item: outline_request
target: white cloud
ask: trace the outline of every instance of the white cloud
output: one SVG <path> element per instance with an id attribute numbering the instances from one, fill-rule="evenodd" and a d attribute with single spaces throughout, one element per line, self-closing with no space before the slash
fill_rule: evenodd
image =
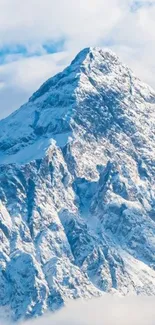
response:
<path id="1" fill-rule="evenodd" d="M 22 2 L 19 0 L 0 0 L 0 21 L 1 43 L 2 44 L 18 43 L 43 42 L 50 39 L 65 38 L 67 42 L 72 38 L 77 40 L 86 39 L 86 37 L 91 35 L 93 38 L 93 42 L 105 34 L 120 18 L 125 7 L 124 2 L 128 3 L 128 0 L 125 1 L 121 0 L 110 0 L 110 2 L 99 0 L 93 1 L 95 0 L 56 0 L 58 1 L 50 0 L 40 0 L 39 2 L 36 0 L 29 0 Z"/>
<path id="2" fill-rule="evenodd" d="M 69 303 L 67 307 L 54 314 L 49 314 L 35 320 L 31 320 L 19 325 L 52 325 L 50 324 L 57 325 L 132 325 L 154 325 L 155 313 L 155 297 L 139 297 L 131 296 L 133 297 L 120 298 L 116 296 L 111 296 L 106 294 L 104 297 L 100 298 L 93 299 L 86 302 L 81 300 L 74 302 Z"/>
<path id="3" fill-rule="evenodd" d="M 22 54 L 7 55 L 5 59 L 6 64 L 0 65 L 0 84 L 4 86 L 0 88 L 0 117 L 6 115 L 26 101 L 33 91 L 37 89 L 44 80 L 63 68 L 70 60 L 81 48 L 89 46 L 103 46 L 109 44 L 124 61 L 145 81 L 155 86 L 154 74 L 155 66 L 154 58 L 155 54 L 155 1 L 140 0 L 136 1 L 132 0 L 61 0 L 29 0 L 25 1 L 17 0 L 0 0 L 0 48 L 8 46 L 9 47 L 20 45 L 25 46 L 29 55 L 34 57 L 25 59 Z M 47 53 L 42 45 L 49 41 L 63 43 L 62 49 L 65 53 L 53 55 Z M 35 51 L 39 51 L 40 57 L 34 55 Z M 59 59 L 60 55 L 62 60 L 61 65 Z"/>
<path id="4" fill-rule="evenodd" d="M 72 304 L 67 308 L 62 311 L 53 317 L 53 321 L 55 325 L 132 325 L 153 325 L 154 321 L 155 314 L 154 305 L 155 299 L 132 297 L 127 298 L 123 298 L 113 297 L 107 295 L 103 298 L 93 300 L 86 303 L 78 302 Z M 52 315 L 50 321 L 45 325 L 50 325 L 52 320 Z M 36 325 L 41 325 L 41 321 L 40 324 L 36 322 Z"/>
<path id="5" fill-rule="evenodd" d="M 3 118 L 14 110 L 18 108 L 25 102 L 26 102 L 30 95 L 47 79 L 58 72 L 63 69 L 70 59 L 68 53 L 62 52 L 62 53 L 39 56 L 40 57 L 23 58 L 23 57 L 16 61 L 5 64 L 0 66 L 0 117 Z"/>

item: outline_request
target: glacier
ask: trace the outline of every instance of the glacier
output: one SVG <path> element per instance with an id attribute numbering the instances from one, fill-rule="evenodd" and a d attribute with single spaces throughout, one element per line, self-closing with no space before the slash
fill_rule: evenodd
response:
<path id="1" fill-rule="evenodd" d="M 20 109 L 14 112 L 8 117 L 0 121 L 0 293 L 0 308 L 14 320 L 25 319 L 41 315 L 48 310 L 54 311 L 62 306 L 70 299 L 98 297 L 106 292 L 121 295 L 155 295 L 155 92 L 152 88 L 140 81 L 128 67 L 110 50 L 98 48 L 86 48 L 80 52 L 65 70 L 45 82 Z"/>

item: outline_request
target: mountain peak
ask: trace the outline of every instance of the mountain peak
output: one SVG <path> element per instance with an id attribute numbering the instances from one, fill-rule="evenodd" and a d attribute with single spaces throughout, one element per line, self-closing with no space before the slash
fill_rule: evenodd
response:
<path id="1" fill-rule="evenodd" d="M 33 95 L 28 102 L 6 119 L 0 122 L 0 162 L 8 161 L 8 155 L 13 155 L 11 162 L 16 161 L 18 152 L 22 152 L 18 157 L 20 161 L 25 156 L 29 159 L 38 155 L 38 148 L 36 154 L 36 142 L 39 147 L 39 156 L 44 153 L 49 144 L 51 139 L 55 140 L 58 146 L 65 146 L 70 138 L 75 136 L 79 132 L 85 133 L 97 137 L 102 136 L 107 133 L 111 125 L 123 128 L 123 132 L 131 133 L 137 130 L 138 117 L 139 113 L 139 103 L 143 106 L 147 103 L 155 102 L 155 93 L 147 86 L 140 82 L 126 66 L 121 63 L 116 55 L 111 50 L 93 47 L 84 49 L 75 57 L 70 66 L 60 73 L 46 81 Z M 32 148 L 24 153 L 22 148 L 29 148 L 30 144 Z M 130 119 L 132 115 L 137 115 L 137 120 Z M 143 108 L 140 113 L 144 115 Z M 138 124 L 138 130 L 142 128 Z M 30 150 L 32 154 L 28 157 Z M 126 112 L 128 106 L 128 116 Z M 121 123 L 123 118 L 124 124 Z"/>
<path id="2" fill-rule="evenodd" d="M 116 61 L 118 62 L 119 60 L 115 53 L 109 49 L 107 48 L 93 47 L 89 47 L 82 50 L 77 54 L 75 58 L 72 62 L 71 65 L 78 64 L 87 64 L 94 61 L 102 62 L 106 60 L 107 61 L 116 62 Z"/>
<path id="3" fill-rule="evenodd" d="M 81 73 L 83 72 L 87 74 L 89 74 L 95 67 L 97 73 L 101 71 L 104 74 L 108 72 L 112 71 L 117 67 L 122 65 L 118 58 L 112 51 L 108 49 L 104 49 L 97 47 L 88 47 L 79 52 L 69 66 L 55 76 L 47 80 L 39 89 L 39 90 L 34 93 L 30 99 L 30 101 L 34 101 L 48 92 L 50 88 L 57 84 L 62 82 L 64 85 L 64 80 L 67 80 L 68 84 L 72 84 L 76 87 L 77 85 L 76 80 L 79 79 Z"/>

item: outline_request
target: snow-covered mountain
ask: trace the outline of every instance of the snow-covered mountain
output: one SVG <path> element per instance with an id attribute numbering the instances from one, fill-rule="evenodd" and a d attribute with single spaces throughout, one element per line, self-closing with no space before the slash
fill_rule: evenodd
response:
<path id="1" fill-rule="evenodd" d="M 43 84 L 27 103 L 7 118 L 0 122 L 0 291 L 0 307 L 12 315 L 12 319 L 26 318 L 41 314 L 48 309 L 54 310 L 62 306 L 66 300 L 81 297 L 87 298 L 100 295 L 104 292 L 114 292 L 125 295 L 129 293 L 155 295 L 155 93 L 151 88 L 140 81 L 111 51 L 94 48 L 88 48 L 79 53 L 69 67 Z"/>

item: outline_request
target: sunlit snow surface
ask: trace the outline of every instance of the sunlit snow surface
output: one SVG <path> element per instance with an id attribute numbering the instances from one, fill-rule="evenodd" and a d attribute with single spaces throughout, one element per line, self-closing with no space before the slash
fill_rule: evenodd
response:
<path id="1" fill-rule="evenodd" d="M 67 69 L 48 81 L 30 98 L 29 102 L 0 123 L 0 196 L 1 202 L 0 225 L 0 305 L 7 307 L 13 319 L 26 318 L 44 313 L 47 309 L 54 310 L 62 306 L 66 301 L 80 297 L 87 298 L 109 292 L 121 294 L 155 294 L 155 92 L 148 86 L 144 84 L 110 51 L 90 48 L 82 51 Z"/>

